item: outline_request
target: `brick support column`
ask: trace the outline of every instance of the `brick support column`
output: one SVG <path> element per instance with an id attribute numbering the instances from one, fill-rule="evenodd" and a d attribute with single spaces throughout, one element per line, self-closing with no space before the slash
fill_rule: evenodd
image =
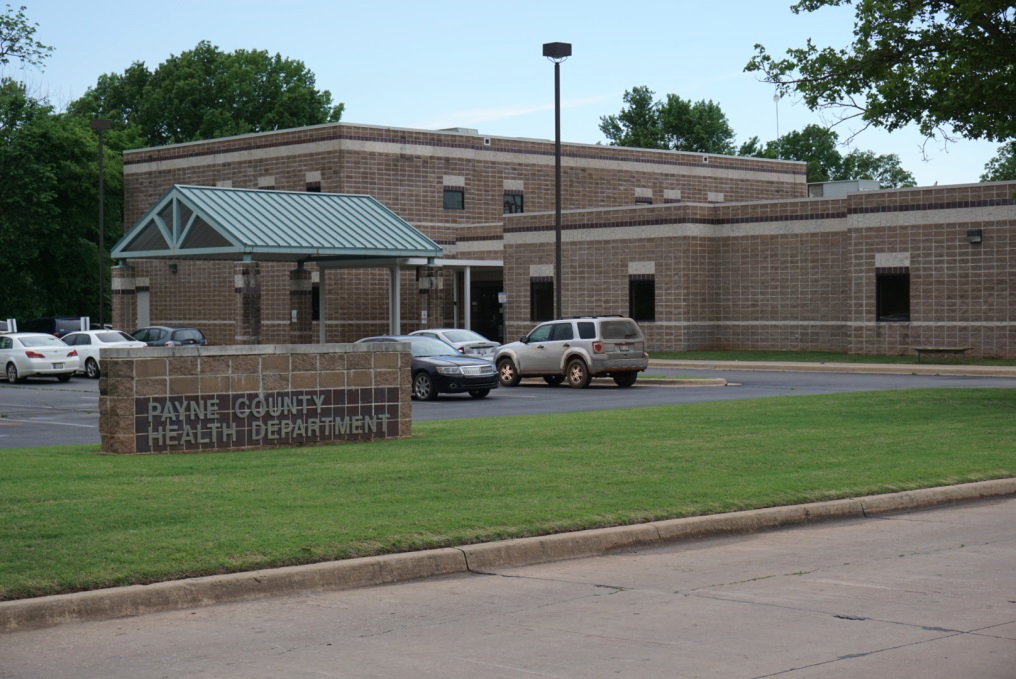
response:
<path id="1" fill-rule="evenodd" d="M 121 265 L 112 268 L 111 273 L 112 313 L 111 322 L 115 328 L 123 329 L 127 332 L 131 332 L 137 327 L 136 291 L 136 282 L 133 268 Z"/>
<path id="2" fill-rule="evenodd" d="M 309 344 L 313 342 L 312 308 L 312 275 L 310 270 L 301 267 L 290 271 L 289 275 L 290 289 L 290 310 L 289 343 L 294 344 Z"/>
<path id="3" fill-rule="evenodd" d="M 258 262 L 241 261 L 234 264 L 234 290 L 236 299 L 235 316 L 235 343 L 243 345 L 261 344 L 261 292 L 260 267 Z"/>

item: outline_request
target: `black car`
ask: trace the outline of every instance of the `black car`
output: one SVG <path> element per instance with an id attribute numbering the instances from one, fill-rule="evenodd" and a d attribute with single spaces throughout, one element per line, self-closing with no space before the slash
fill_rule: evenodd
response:
<path id="1" fill-rule="evenodd" d="M 131 333 L 134 338 L 145 343 L 149 346 L 161 347 L 180 346 L 202 346 L 207 345 L 207 340 L 200 330 L 192 327 L 170 326 L 150 326 L 140 328 Z"/>
<path id="2" fill-rule="evenodd" d="M 424 336 L 386 335 L 361 339 L 356 343 L 373 343 L 402 342 L 410 344 L 412 359 L 412 398 L 419 400 L 434 400 L 439 393 L 467 393 L 474 398 L 483 398 L 499 385 L 497 373 L 493 363 L 488 360 L 464 356 L 454 347 L 440 340 Z"/>

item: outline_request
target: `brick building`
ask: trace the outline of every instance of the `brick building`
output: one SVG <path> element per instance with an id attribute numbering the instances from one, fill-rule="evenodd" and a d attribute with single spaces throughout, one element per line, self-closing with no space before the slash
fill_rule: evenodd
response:
<path id="1" fill-rule="evenodd" d="M 653 349 L 753 348 L 850 351 L 856 353 L 907 353 L 912 346 L 963 345 L 984 356 L 1016 356 L 1011 311 L 1016 293 L 1012 259 L 1016 254 L 1016 183 L 861 192 L 833 198 L 808 198 L 804 163 L 576 144 L 562 144 L 562 295 L 565 314 L 631 313 L 640 319 Z M 443 248 L 442 269 L 407 265 L 399 301 L 402 330 L 466 324 L 495 339 L 515 338 L 548 314 L 554 269 L 554 144 L 549 141 L 482 136 L 471 130 L 419 131 L 341 123 L 133 151 L 125 154 L 125 223 L 134 224 L 175 184 L 370 195 Z M 233 265 L 227 262 L 131 260 L 114 272 L 114 323 L 128 329 L 140 321 L 198 325 L 218 345 L 238 342 Z M 311 266 L 313 285 L 328 292 L 314 300 L 327 327 L 315 323 L 313 336 L 346 342 L 388 329 L 388 273 L 382 269 L 332 270 Z M 290 265 L 263 264 L 261 342 L 289 342 Z"/>

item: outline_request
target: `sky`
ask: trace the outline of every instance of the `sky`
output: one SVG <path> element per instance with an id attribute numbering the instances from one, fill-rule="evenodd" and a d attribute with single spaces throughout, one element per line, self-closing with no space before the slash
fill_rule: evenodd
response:
<path id="1" fill-rule="evenodd" d="M 302 62 L 315 75 L 317 88 L 330 91 L 334 103 L 345 102 L 344 122 L 415 129 L 472 128 L 487 136 L 554 139 L 554 66 L 541 53 L 546 42 L 571 42 L 574 55 L 561 65 L 561 132 L 563 142 L 606 143 L 599 129 L 600 118 L 621 112 L 625 91 L 647 85 L 661 100 L 671 93 L 693 101 L 710 100 L 720 105 L 735 132 L 737 145 L 755 135 L 765 142 L 809 124 L 829 124 L 832 119 L 811 111 L 791 96 L 774 101 L 774 88 L 743 70 L 759 43 L 776 56 L 811 39 L 820 46 L 847 47 L 852 40 L 852 8 L 830 8 L 797 16 L 789 9 L 794 0 L 727 0 L 723 2 L 648 0 L 632 3 L 595 0 L 514 0 L 510 2 L 427 0 L 302 0 L 290 3 L 259 0 L 177 0 L 169 3 L 146 0 L 11 0 L 11 6 L 25 5 L 29 21 L 37 25 L 36 40 L 55 48 L 43 69 L 7 67 L 3 74 L 26 82 L 31 92 L 61 109 L 84 93 L 104 73 L 122 73 L 137 60 L 150 69 L 206 40 L 225 52 L 258 49 Z M 855 148 L 897 154 L 920 186 L 976 183 L 999 146 L 990 142 L 925 140 L 915 127 L 890 133 L 876 129 L 862 130 L 842 152 Z M 841 142 L 860 130 L 857 125 L 836 127 Z"/>

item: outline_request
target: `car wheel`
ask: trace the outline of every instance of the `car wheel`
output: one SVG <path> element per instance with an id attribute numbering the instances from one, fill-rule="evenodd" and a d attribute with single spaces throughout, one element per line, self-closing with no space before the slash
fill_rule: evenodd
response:
<path id="1" fill-rule="evenodd" d="M 13 363 L 9 363 L 6 367 L 6 377 L 8 382 L 12 384 L 16 384 L 22 381 L 19 375 L 16 367 Z"/>
<path id="2" fill-rule="evenodd" d="M 625 388 L 630 387 L 635 384 L 638 376 L 637 372 L 632 371 L 632 372 L 621 373 L 613 375 L 613 380 L 618 387 Z"/>
<path id="3" fill-rule="evenodd" d="M 570 387 L 580 389 L 587 387 L 591 379 L 591 376 L 583 360 L 578 358 L 570 360 L 567 367 L 566 374 L 567 381 Z"/>
<path id="4" fill-rule="evenodd" d="M 521 377 L 513 361 L 508 358 L 503 358 L 497 364 L 500 384 L 509 387 L 513 387 L 519 384 Z"/>
<path id="5" fill-rule="evenodd" d="M 556 386 L 561 384 L 564 380 L 564 375 L 549 375 L 542 378 L 548 385 L 552 386 Z"/>
<path id="6" fill-rule="evenodd" d="M 73 377 L 73 373 L 64 373 L 57 376 L 58 381 L 62 383 L 67 382 Z"/>
<path id="7" fill-rule="evenodd" d="M 437 392 L 434 386 L 433 381 L 430 376 L 425 372 L 420 372 L 415 376 L 413 381 L 412 396 L 417 399 L 424 401 L 435 400 L 437 396 Z"/>
<path id="8" fill-rule="evenodd" d="M 485 397 L 490 393 L 490 389 L 481 389 L 479 390 L 472 390 L 468 392 L 471 397 L 475 399 L 481 399 Z"/>
<path id="9" fill-rule="evenodd" d="M 85 372 L 88 378 L 97 379 L 100 377 L 100 372 L 99 367 L 97 363 L 94 359 L 90 358 L 86 360 L 85 368 Z"/>

